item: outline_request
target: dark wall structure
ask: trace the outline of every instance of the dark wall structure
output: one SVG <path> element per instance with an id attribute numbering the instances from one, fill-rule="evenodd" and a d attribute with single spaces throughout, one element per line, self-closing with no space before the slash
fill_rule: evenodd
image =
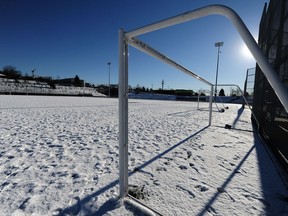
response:
<path id="1" fill-rule="evenodd" d="M 257 65 L 256 68 L 254 92 L 253 111 L 259 123 L 260 132 L 267 142 L 273 151 L 283 164 L 287 172 L 288 170 L 288 115 L 259 67 Z M 287 88 L 287 95 L 288 93 L 288 0 L 270 0 L 269 7 L 265 4 L 260 24 L 258 41 L 259 45 L 273 66 L 278 75 Z"/>

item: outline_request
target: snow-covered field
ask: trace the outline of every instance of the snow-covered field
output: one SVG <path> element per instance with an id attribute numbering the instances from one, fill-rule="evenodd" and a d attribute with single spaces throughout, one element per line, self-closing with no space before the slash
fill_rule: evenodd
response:
<path id="1" fill-rule="evenodd" d="M 288 192 L 272 161 L 251 125 L 249 109 L 241 109 L 241 105 L 228 105 L 229 109 L 220 114 L 214 106 L 212 126 L 208 127 L 208 103 L 200 103 L 201 110 L 197 110 L 197 103 L 172 101 L 129 100 L 129 183 L 142 202 L 164 215 L 288 215 Z M 1 94 L 0 99 L 1 126 L 0 134 L 0 215 L 135 215 L 140 215 L 140 212 L 128 205 L 115 204 L 115 198 L 118 193 L 118 103 L 117 99 L 72 97 L 6 96 Z M 225 124 L 232 125 L 232 129 L 224 129 Z"/>

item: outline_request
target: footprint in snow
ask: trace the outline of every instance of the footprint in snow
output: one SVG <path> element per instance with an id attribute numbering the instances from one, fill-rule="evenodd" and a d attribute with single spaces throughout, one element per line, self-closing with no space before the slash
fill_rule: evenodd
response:
<path id="1" fill-rule="evenodd" d="M 189 163 L 189 166 L 193 169 L 198 173 L 199 173 L 199 171 L 195 166 L 193 163 Z"/>
<path id="2" fill-rule="evenodd" d="M 161 185 L 160 184 L 159 180 L 153 180 L 153 184 L 157 186 Z"/>
<path id="3" fill-rule="evenodd" d="M 182 170 L 187 170 L 188 169 L 187 166 L 183 165 L 181 165 L 178 167 Z"/>
<path id="4" fill-rule="evenodd" d="M 191 151 L 187 151 L 187 159 L 188 159 L 192 156 L 192 152 Z"/>
<path id="5" fill-rule="evenodd" d="M 76 179 L 80 178 L 80 175 L 78 173 L 74 173 L 71 175 L 72 179 Z"/>
<path id="6" fill-rule="evenodd" d="M 236 155 L 233 157 L 233 160 L 239 160 L 240 158 L 240 156 Z"/>
<path id="7" fill-rule="evenodd" d="M 168 170 L 164 167 L 158 167 L 157 166 L 156 171 L 160 172 L 161 171 L 166 171 Z"/>
<path id="8" fill-rule="evenodd" d="M 217 191 L 220 193 L 226 193 L 228 197 L 233 201 L 231 202 L 235 202 L 235 199 L 222 187 L 217 187 Z"/>
<path id="9" fill-rule="evenodd" d="M 198 185 L 194 187 L 200 191 L 200 192 L 204 192 L 209 190 L 209 188 L 204 185 Z"/>
<path id="10" fill-rule="evenodd" d="M 192 199 L 196 197 L 193 192 L 179 185 L 176 185 L 176 189 L 179 191 L 181 191 L 187 193 L 189 193 L 187 194 L 191 197 L 189 198 L 193 198 Z"/>
<path id="11" fill-rule="evenodd" d="M 114 160 L 114 158 L 112 157 L 107 157 L 105 161 L 105 166 L 110 166 Z"/>
<path id="12" fill-rule="evenodd" d="M 217 213 L 215 209 L 211 206 L 207 206 L 205 207 L 207 211 L 213 215 L 217 215 Z"/>
<path id="13" fill-rule="evenodd" d="M 29 198 L 31 197 L 27 198 L 23 201 L 19 207 L 19 209 L 24 210 L 25 210 L 27 202 L 31 199 Z"/>
<path id="14" fill-rule="evenodd" d="M 205 160 L 202 156 L 198 155 L 194 157 L 193 160 L 198 161 L 196 160 L 200 160 L 204 162 Z"/>

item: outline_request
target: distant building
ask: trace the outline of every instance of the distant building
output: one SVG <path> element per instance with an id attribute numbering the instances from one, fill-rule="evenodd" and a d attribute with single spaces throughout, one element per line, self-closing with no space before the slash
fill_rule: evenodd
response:
<path id="1" fill-rule="evenodd" d="M 73 86 L 75 83 L 75 78 L 67 78 L 63 79 L 58 79 L 54 80 L 56 84 L 64 86 Z M 81 83 L 78 85 L 83 86 L 84 86 L 85 82 L 85 81 L 80 79 L 79 82 Z"/>
<path id="2" fill-rule="evenodd" d="M 265 139 L 266 139 L 271 148 L 282 162 L 286 170 L 288 171 L 288 115 L 259 67 L 256 68 L 254 92 L 253 111 L 259 121 L 260 131 Z M 287 87 L 287 95 L 288 93 L 288 0 L 270 0 L 269 7 L 265 4 L 260 24 L 258 41 L 259 45 L 268 59 L 273 66 L 276 72 L 282 81 Z"/>

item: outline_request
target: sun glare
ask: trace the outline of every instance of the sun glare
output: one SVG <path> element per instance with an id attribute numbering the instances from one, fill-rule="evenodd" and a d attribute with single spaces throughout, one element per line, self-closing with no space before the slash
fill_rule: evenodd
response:
<path id="1" fill-rule="evenodd" d="M 250 51 L 246 45 L 247 44 L 243 44 L 242 47 L 241 52 L 243 56 L 247 59 L 254 59 L 254 58 Z"/>

